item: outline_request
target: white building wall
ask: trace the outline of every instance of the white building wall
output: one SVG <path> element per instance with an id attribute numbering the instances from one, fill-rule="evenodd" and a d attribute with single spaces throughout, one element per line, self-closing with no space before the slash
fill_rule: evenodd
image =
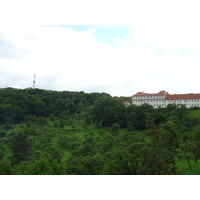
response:
<path id="1" fill-rule="evenodd" d="M 159 106 L 164 107 L 165 107 L 164 103 L 165 95 L 148 95 L 144 96 L 132 96 L 132 103 L 138 105 L 138 106 L 146 103 L 153 106 L 154 108 L 158 108 Z"/>
<path id="2" fill-rule="evenodd" d="M 177 104 L 175 105 L 181 104 L 186 105 L 187 108 L 196 107 L 200 107 L 200 99 L 183 99 L 171 100 L 167 100 L 165 99 L 165 95 L 149 95 L 145 96 L 132 96 L 132 103 L 138 106 L 139 106 L 146 103 L 153 106 L 155 108 L 161 107 L 165 107 L 169 104 Z"/>
<path id="3" fill-rule="evenodd" d="M 195 107 L 200 107 L 200 99 L 181 99 L 183 100 L 177 99 L 179 100 L 166 100 L 166 106 L 169 104 L 176 104 L 176 105 L 180 104 L 184 105 L 188 108 Z"/>

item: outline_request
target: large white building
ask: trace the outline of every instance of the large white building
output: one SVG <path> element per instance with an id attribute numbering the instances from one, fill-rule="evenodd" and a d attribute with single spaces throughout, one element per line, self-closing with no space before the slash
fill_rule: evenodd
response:
<path id="1" fill-rule="evenodd" d="M 200 107 L 200 94 L 195 94 L 191 93 L 187 94 L 174 94 L 172 95 L 165 91 L 161 91 L 157 93 L 149 93 L 139 92 L 132 96 L 132 103 L 137 105 L 141 105 L 145 103 L 146 103 L 153 106 L 155 108 L 161 107 L 165 107 L 169 104 L 184 104 L 187 108 L 196 107 Z"/>

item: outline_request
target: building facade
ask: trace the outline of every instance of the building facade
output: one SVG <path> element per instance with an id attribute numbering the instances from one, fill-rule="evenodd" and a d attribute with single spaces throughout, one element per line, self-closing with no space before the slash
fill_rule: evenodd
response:
<path id="1" fill-rule="evenodd" d="M 139 92 L 132 96 L 132 103 L 136 105 L 141 105 L 146 103 L 153 106 L 155 108 L 161 107 L 165 107 L 169 104 L 177 104 L 175 105 L 181 104 L 185 105 L 187 108 L 196 107 L 200 107 L 200 94 L 188 93 L 190 94 L 169 94 L 169 93 L 165 91 L 161 91 L 157 93 L 149 93 Z"/>
<path id="2" fill-rule="evenodd" d="M 131 102 L 129 101 L 125 101 L 122 103 L 124 103 L 127 108 L 130 104 L 131 106 Z"/>

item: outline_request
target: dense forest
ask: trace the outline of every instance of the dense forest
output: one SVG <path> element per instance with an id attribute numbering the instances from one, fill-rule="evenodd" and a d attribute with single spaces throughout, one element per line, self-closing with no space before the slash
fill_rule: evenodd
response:
<path id="1" fill-rule="evenodd" d="M 131 101 L 131 97 L 113 97 L 106 93 L 93 93 L 62 91 L 54 91 L 28 88 L 26 89 L 2 88 L 0 91 L 0 174 L 5 175 L 50 175 L 149 175 L 200 174 L 200 166 L 198 162 L 200 158 L 200 108 L 195 108 L 189 109 L 182 105 L 171 104 L 164 108 L 155 109 L 146 103 L 140 106 L 133 105 L 125 106 L 123 102 L 127 100 Z"/>

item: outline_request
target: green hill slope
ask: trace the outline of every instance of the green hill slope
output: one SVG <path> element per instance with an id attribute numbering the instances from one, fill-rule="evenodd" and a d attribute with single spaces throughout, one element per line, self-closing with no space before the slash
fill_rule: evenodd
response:
<path id="1" fill-rule="evenodd" d="M 196 117 L 200 117 L 200 110 L 191 110 L 193 111 L 189 111 L 189 117 L 192 118 Z"/>

